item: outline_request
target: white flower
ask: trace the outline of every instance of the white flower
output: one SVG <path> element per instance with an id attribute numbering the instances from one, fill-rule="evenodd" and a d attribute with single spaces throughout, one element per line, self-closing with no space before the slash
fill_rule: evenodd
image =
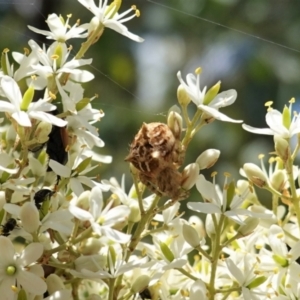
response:
<path id="1" fill-rule="evenodd" d="M 126 243 L 130 240 L 130 236 L 112 228 L 114 225 L 127 219 L 130 212 L 130 210 L 126 205 L 121 205 L 111 208 L 112 202 L 111 202 L 103 209 L 104 204 L 102 192 L 101 188 L 99 186 L 95 186 L 92 190 L 89 198 L 89 202 L 90 206 L 89 211 L 87 211 L 75 205 L 77 201 L 72 200 L 69 207 L 70 212 L 78 219 L 84 221 L 88 220 L 90 222 L 94 232 L 101 236 L 106 236 L 107 238 L 119 243 Z"/>
<path id="2" fill-rule="evenodd" d="M 235 278 L 235 279 L 241 287 L 241 290 L 243 297 L 242 299 L 249 300 L 256 300 L 265 299 L 268 293 L 266 286 L 266 277 L 260 276 L 262 280 L 262 286 L 256 284 L 254 288 L 250 288 L 250 284 L 254 282 L 259 277 L 256 273 L 257 266 L 257 262 L 253 256 L 247 253 L 237 264 L 231 258 L 227 258 L 226 261 L 227 267 L 229 271 L 231 276 Z M 265 280 L 265 285 L 264 283 Z"/>
<path id="3" fill-rule="evenodd" d="M 189 202 L 187 205 L 189 209 L 199 212 L 210 214 L 223 214 L 229 218 L 240 224 L 243 224 L 243 220 L 238 216 L 241 215 L 256 217 L 263 217 L 265 214 L 257 214 L 246 209 L 239 208 L 250 192 L 249 189 L 245 191 L 240 195 L 235 193 L 233 197 L 228 199 L 229 194 L 227 188 L 228 190 L 227 176 L 224 184 L 224 190 L 220 191 L 219 187 L 214 183 L 207 181 L 202 174 L 200 174 L 196 183 L 196 186 L 199 192 L 202 196 L 206 203 L 194 202 Z M 265 215 L 266 219 L 270 215 Z"/>
<path id="4" fill-rule="evenodd" d="M 300 133 L 300 119 L 298 114 L 294 114 L 294 115 L 288 127 L 284 124 L 283 119 L 283 114 L 277 110 L 273 109 L 269 111 L 268 111 L 266 115 L 266 122 L 269 127 L 270 128 L 256 128 L 242 123 L 242 127 L 247 131 L 258 134 L 267 135 L 276 135 L 286 139 L 286 138 L 290 138 L 296 134 Z"/>
<path id="5" fill-rule="evenodd" d="M 237 92 L 233 89 L 220 93 L 207 105 L 204 104 L 204 99 L 206 92 L 206 88 L 205 86 L 201 92 L 200 85 L 200 72 L 196 72 L 196 76 L 190 72 L 186 77 L 186 84 L 183 79 L 179 70 L 177 76 L 179 80 L 181 85 L 184 89 L 191 100 L 196 104 L 197 108 L 201 110 L 207 114 L 218 120 L 228 122 L 239 123 L 243 120 L 235 120 L 230 118 L 224 114 L 219 112 L 219 108 L 228 106 L 234 103 L 237 97 Z"/>
<path id="6" fill-rule="evenodd" d="M 65 23 L 60 16 L 59 18 L 55 13 L 49 15 L 46 21 L 51 31 L 41 30 L 31 26 L 28 26 L 29 29 L 39 34 L 45 35 L 47 39 L 52 39 L 60 42 L 64 42 L 69 39 L 74 38 L 83 38 L 87 37 L 87 33 L 82 33 L 88 29 L 87 24 L 80 25 L 79 27 L 77 23 L 76 23 L 70 28 L 69 24 L 69 20 L 71 16 L 72 15 L 68 15 Z"/>
<path id="7" fill-rule="evenodd" d="M 54 116 L 46 112 L 54 110 L 57 108 L 46 100 L 41 99 L 35 102 L 31 102 L 26 110 L 22 110 L 21 107 L 23 101 L 21 92 L 18 85 L 11 77 L 7 76 L 3 76 L 1 80 L 1 86 L 7 98 L 9 99 L 10 103 L 6 101 L 0 100 L 0 109 L 1 111 L 9 113 L 16 122 L 20 125 L 26 127 L 31 127 L 31 122 L 30 118 L 39 120 L 47 122 L 55 125 L 61 127 L 66 126 L 67 122 Z"/>
<path id="8" fill-rule="evenodd" d="M 8 238 L 0 236 L 0 291 L 1 299 L 14 299 L 15 292 L 12 289 L 13 286 L 21 287 L 27 292 L 37 295 L 42 295 L 47 289 L 45 281 L 36 274 L 43 272 L 41 265 L 33 265 L 41 256 L 43 252 L 43 246 L 39 243 L 31 243 L 24 249 L 21 255 L 15 252 L 14 246 Z"/>
<path id="9" fill-rule="evenodd" d="M 37 80 L 34 82 L 36 89 L 44 89 L 47 85 L 47 81 L 51 75 L 55 75 L 65 73 L 70 73 L 69 79 L 73 80 L 77 82 L 87 82 L 93 79 L 94 75 L 89 71 L 77 69 L 80 67 L 86 65 L 91 64 L 92 59 L 73 59 L 67 62 L 70 52 L 70 48 L 67 48 L 65 43 L 54 42 L 47 50 L 40 48 L 36 42 L 30 39 L 29 44 L 33 52 L 34 52 L 40 63 L 32 66 L 35 74 L 39 76 Z"/>
<path id="10" fill-rule="evenodd" d="M 127 27 L 122 24 L 126 22 L 139 15 L 139 11 L 133 6 L 129 9 L 121 14 L 116 13 L 120 7 L 117 7 L 118 1 L 114 1 L 108 6 L 107 4 L 108 0 L 99 0 L 99 4 L 98 7 L 95 5 L 94 0 L 78 0 L 79 4 L 80 3 L 88 9 L 94 14 L 97 19 L 99 23 L 103 24 L 106 27 L 116 31 L 121 34 L 137 42 L 143 42 L 144 40 L 140 37 L 128 31 Z M 133 15 L 125 18 L 131 11 L 136 11 Z"/>

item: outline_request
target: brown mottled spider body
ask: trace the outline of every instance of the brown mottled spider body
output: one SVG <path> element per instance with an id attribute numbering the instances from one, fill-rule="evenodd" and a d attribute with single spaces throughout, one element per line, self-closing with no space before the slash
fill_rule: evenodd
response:
<path id="1" fill-rule="evenodd" d="M 184 157 L 184 152 L 180 140 L 176 139 L 171 129 L 166 124 L 154 122 L 148 124 L 144 123 L 139 131 L 136 135 L 130 147 L 130 152 L 125 160 L 131 162 L 139 172 L 139 179 L 144 184 L 153 192 L 161 196 L 167 196 L 173 199 L 181 199 L 187 197 L 187 192 L 181 189 L 182 175 L 177 169 L 182 165 Z"/>

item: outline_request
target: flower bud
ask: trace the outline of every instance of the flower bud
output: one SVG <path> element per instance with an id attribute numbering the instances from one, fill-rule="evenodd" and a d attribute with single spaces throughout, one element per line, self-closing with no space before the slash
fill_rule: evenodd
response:
<path id="1" fill-rule="evenodd" d="M 182 118 L 180 114 L 174 111 L 171 111 L 168 116 L 167 123 L 168 127 L 170 128 L 174 135 L 176 139 L 179 139 L 181 134 L 182 128 Z"/>
<path id="2" fill-rule="evenodd" d="M 138 202 L 133 200 L 130 204 L 129 206 L 130 210 L 130 213 L 128 217 L 128 222 L 136 223 L 140 221 L 141 219 L 141 213 L 139 207 Z"/>
<path id="3" fill-rule="evenodd" d="M 32 202 L 26 202 L 21 208 L 20 213 L 20 217 L 24 230 L 25 230 L 30 233 L 36 232 L 40 225 L 39 212 L 34 203 Z"/>
<path id="4" fill-rule="evenodd" d="M 182 230 L 183 236 L 186 242 L 194 248 L 196 248 L 200 243 L 200 238 L 196 230 L 192 226 L 185 224 L 183 224 Z"/>
<path id="5" fill-rule="evenodd" d="M 246 163 L 245 165 L 244 163 L 243 169 L 249 181 L 261 188 L 262 188 L 269 185 L 268 183 L 268 179 L 266 175 L 259 167 L 252 163 Z"/>
<path id="6" fill-rule="evenodd" d="M 84 210 L 87 210 L 88 212 L 90 205 L 89 200 L 91 193 L 91 191 L 87 190 L 80 194 L 80 195 L 77 199 L 75 203 L 76 206 Z"/>
<path id="7" fill-rule="evenodd" d="M 134 282 L 132 285 L 131 290 L 134 294 L 136 294 L 142 291 L 148 286 L 150 281 L 150 277 L 147 275 L 140 275 Z"/>
<path id="8" fill-rule="evenodd" d="M 183 86 L 180 84 L 177 90 L 177 97 L 178 101 L 181 106 L 187 106 L 191 101 L 190 97 L 189 96 Z"/>
<path id="9" fill-rule="evenodd" d="M 197 163 L 192 163 L 185 167 L 182 173 L 182 178 L 181 187 L 186 190 L 190 190 L 195 184 L 199 174 L 199 167 Z"/>
<path id="10" fill-rule="evenodd" d="M 219 91 L 221 86 L 221 82 L 219 80 L 216 84 L 207 91 L 204 97 L 203 103 L 204 105 L 208 105 L 217 95 Z"/>
<path id="11" fill-rule="evenodd" d="M 35 131 L 34 136 L 37 142 L 41 144 L 42 144 L 48 141 L 49 137 L 49 135 L 52 129 L 52 125 L 51 124 L 47 122 L 41 121 L 38 125 Z"/>
<path id="12" fill-rule="evenodd" d="M 51 274 L 46 278 L 47 290 L 49 293 L 51 295 L 55 293 L 57 291 L 65 289 L 65 288 L 64 284 L 62 280 L 58 275 L 54 274 Z"/>
<path id="13" fill-rule="evenodd" d="M 215 164 L 218 159 L 220 155 L 220 151 L 216 149 L 208 149 L 206 150 L 200 154 L 196 160 L 196 162 L 199 166 L 200 170 L 205 169 L 207 169 L 211 167 Z"/>
<path id="14" fill-rule="evenodd" d="M 205 227 L 207 235 L 211 238 L 213 238 L 213 236 L 214 236 L 216 232 L 216 227 L 215 229 L 214 223 L 212 219 L 212 215 L 211 214 L 207 214 L 207 216 L 205 222 Z M 217 220 L 219 220 L 219 216 L 221 215 L 217 214 L 216 215 Z"/>
<path id="15" fill-rule="evenodd" d="M 241 225 L 237 231 L 241 236 L 242 237 L 244 237 L 252 233 L 258 225 L 259 223 L 259 219 L 257 218 L 248 217 L 245 221 L 244 219 L 244 224 Z"/>
<path id="16" fill-rule="evenodd" d="M 193 227 L 197 232 L 200 237 L 200 238 L 205 236 L 205 230 L 203 222 L 198 216 L 194 215 L 192 215 L 188 220 L 189 225 Z"/>
<path id="17" fill-rule="evenodd" d="M 98 238 L 94 238 L 92 237 L 87 239 L 83 241 L 82 241 L 79 247 L 79 252 L 84 255 L 90 255 L 97 254 L 101 248 L 102 246 L 102 244 Z"/>
<path id="18" fill-rule="evenodd" d="M 276 170 L 272 175 L 270 182 L 272 187 L 279 192 L 281 192 L 283 189 L 287 181 L 286 175 L 284 170 Z"/>
<path id="19" fill-rule="evenodd" d="M 13 146 L 14 145 L 16 140 L 17 134 L 13 125 L 10 125 L 6 131 L 6 141 L 9 146 Z"/>
<path id="20" fill-rule="evenodd" d="M 274 138 L 275 149 L 278 156 L 285 162 L 287 161 L 291 154 L 290 151 L 290 147 L 288 142 L 283 138 L 275 135 Z"/>

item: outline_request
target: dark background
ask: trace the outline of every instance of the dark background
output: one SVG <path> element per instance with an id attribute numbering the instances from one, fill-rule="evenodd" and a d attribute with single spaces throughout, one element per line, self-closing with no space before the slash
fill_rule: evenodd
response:
<path id="1" fill-rule="evenodd" d="M 128 189 L 131 182 L 127 163 L 123 162 L 131 141 L 143 122 L 165 121 L 168 108 L 177 103 L 176 94 L 178 83 L 176 72 L 181 69 L 184 77 L 198 67 L 202 66 L 201 86 L 211 86 L 221 79 L 223 91 L 234 87 L 239 94 L 235 105 L 221 110 L 232 118 L 244 120 L 247 124 L 257 127 L 266 127 L 264 102 L 273 99 L 275 108 L 281 110 L 291 97 L 298 97 L 300 90 L 300 32 L 300 1 L 276 0 L 271 1 L 251 0 L 159 0 L 155 2 L 144 0 L 124 0 L 121 9 L 122 13 L 134 3 L 141 12 L 141 17 L 132 20 L 125 24 L 130 31 L 145 38 L 145 42 L 141 44 L 130 40 L 107 28 L 101 39 L 88 52 L 84 58 L 93 58 L 93 66 L 87 68 L 95 74 L 95 81 L 85 84 L 87 96 L 99 95 L 95 107 L 104 110 L 106 115 L 99 124 L 99 133 L 107 145 L 98 152 L 113 155 L 114 161 L 98 170 L 102 179 L 115 176 L 120 180 L 122 173 L 126 174 Z M 220 161 L 208 172 L 219 171 L 218 181 L 222 184 L 224 171 L 232 173 L 234 179 L 239 179 L 238 169 L 246 162 L 258 162 L 258 154 L 265 153 L 267 162 L 268 152 L 272 151 L 272 137 L 256 135 L 243 131 L 240 124 L 226 123 L 216 121 L 200 131 L 192 142 L 187 155 L 186 163 L 193 162 L 201 152 L 208 148 L 221 149 Z M 8 48 L 12 51 L 22 52 L 31 37 L 41 44 L 48 41 L 42 36 L 29 31 L 26 24 L 40 28 L 47 29 L 46 19 L 48 14 L 54 12 L 65 16 L 72 12 L 71 25 L 80 17 L 82 23 L 88 23 L 92 16 L 89 11 L 74 0 L 40 0 L 0 2 L 0 11 L 1 49 Z M 80 47 L 80 40 L 69 40 L 75 52 Z"/>

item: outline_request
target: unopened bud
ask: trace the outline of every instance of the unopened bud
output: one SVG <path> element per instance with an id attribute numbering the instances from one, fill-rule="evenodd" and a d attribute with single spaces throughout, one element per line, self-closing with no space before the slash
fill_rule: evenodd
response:
<path id="1" fill-rule="evenodd" d="M 183 236 L 186 242 L 194 248 L 196 248 L 200 243 L 200 238 L 196 230 L 192 226 L 185 224 L 183 224 L 182 230 Z"/>
<path id="2" fill-rule="evenodd" d="M 291 154 L 290 151 L 290 147 L 288 142 L 283 138 L 275 135 L 274 138 L 275 149 L 278 156 L 285 162 L 287 161 Z"/>
<path id="3" fill-rule="evenodd" d="M 20 217 L 22 224 L 23 227 L 27 232 L 32 233 L 36 232 L 38 228 L 40 225 L 39 211 L 38 210 L 33 202 L 27 202 L 23 205 L 22 206 L 20 212 Z"/>
<path id="4" fill-rule="evenodd" d="M 207 169 L 211 167 L 215 164 L 218 159 L 220 155 L 220 151 L 216 149 L 207 149 L 199 155 L 199 156 L 196 160 L 196 162 L 199 166 L 200 170 L 205 169 Z"/>
<path id="5" fill-rule="evenodd" d="M 10 125 L 6 131 L 6 141 L 9 146 L 13 146 L 16 140 L 17 134 L 15 130 L 13 125 Z"/>
<path id="6" fill-rule="evenodd" d="M 276 170 L 272 175 L 270 182 L 272 187 L 279 192 L 281 192 L 285 186 L 285 185 L 287 181 L 286 175 L 284 170 Z"/>
<path id="7" fill-rule="evenodd" d="M 80 194 L 80 195 L 77 199 L 75 203 L 76 206 L 84 210 L 89 210 L 90 204 L 89 200 L 91 193 L 91 191 L 87 190 Z"/>
<path id="8" fill-rule="evenodd" d="M 35 131 L 34 136 L 37 142 L 41 144 L 42 144 L 48 141 L 49 137 L 49 135 L 52 129 L 52 125 L 51 124 L 47 122 L 41 121 L 38 125 Z"/>
<path id="9" fill-rule="evenodd" d="M 204 97 L 203 104 L 206 105 L 207 105 L 215 98 L 219 91 L 221 86 L 221 82 L 219 81 L 207 91 Z"/>
<path id="10" fill-rule="evenodd" d="M 178 101 L 181 106 L 187 106 L 191 101 L 190 97 L 189 96 L 183 86 L 180 84 L 177 90 L 177 97 Z"/>
<path id="11" fill-rule="evenodd" d="M 189 225 L 193 227 L 197 232 L 200 237 L 200 238 L 205 236 L 205 230 L 203 222 L 198 216 L 194 215 L 192 215 L 188 220 Z"/>
<path id="12" fill-rule="evenodd" d="M 102 245 L 101 241 L 97 238 L 90 237 L 82 242 L 81 243 L 79 247 L 79 252 L 84 255 L 90 255 L 97 254 L 101 248 L 102 246 Z"/>
<path id="13" fill-rule="evenodd" d="M 130 213 L 128 217 L 128 222 L 136 223 L 140 221 L 141 219 L 141 213 L 139 207 L 138 202 L 134 200 L 133 199 L 129 206 L 130 210 Z"/>
<path id="14" fill-rule="evenodd" d="M 174 111 L 171 111 L 168 116 L 167 123 L 168 127 L 170 128 L 174 135 L 176 139 L 179 139 L 181 134 L 182 128 L 182 118 L 180 114 Z"/>
<path id="15" fill-rule="evenodd" d="M 185 167 L 182 173 L 182 178 L 181 187 L 186 190 L 190 190 L 195 184 L 199 174 L 199 167 L 197 163 L 192 163 Z"/>
<path id="16" fill-rule="evenodd" d="M 134 282 L 132 285 L 131 290 L 134 294 L 136 294 L 142 291 L 146 288 L 148 287 L 150 281 L 150 277 L 147 275 L 140 275 Z"/>
<path id="17" fill-rule="evenodd" d="M 244 237 L 252 233 L 258 225 L 259 223 L 259 219 L 257 218 L 248 217 L 245 221 L 244 219 L 244 224 L 241 225 L 237 231 L 241 236 L 242 237 Z"/>
<path id="18" fill-rule="evenodd" d="M 266 175 L 259 167 L 252 163 L 246 163 L 245 165 L 244 163 L 243 169 L 247 177 L 252 183 L 261 188 L 268 186 L 268 179 Z"/>
<path id="19" fill-rule="evenodd" d="M 207 216 L 205 220 L 205 227 L 207 235 L 212 239 L 216 232 L 216 229 L 213 221 L 212 216 L 211 214 L 207 214 Z M 219 216 L 221 215 L 217 214 L 216 215 L 217 220 L 219 220 Z"/>
<path id="20" fill-rule="evenodd" d="M 51 295 L 55 293 L 57 291 L 65 289 L 65 286 L 62 280 L 58 275 L 54 274 L 50 274 L 46 279 L 47 289 L 48 293 Z"/>

